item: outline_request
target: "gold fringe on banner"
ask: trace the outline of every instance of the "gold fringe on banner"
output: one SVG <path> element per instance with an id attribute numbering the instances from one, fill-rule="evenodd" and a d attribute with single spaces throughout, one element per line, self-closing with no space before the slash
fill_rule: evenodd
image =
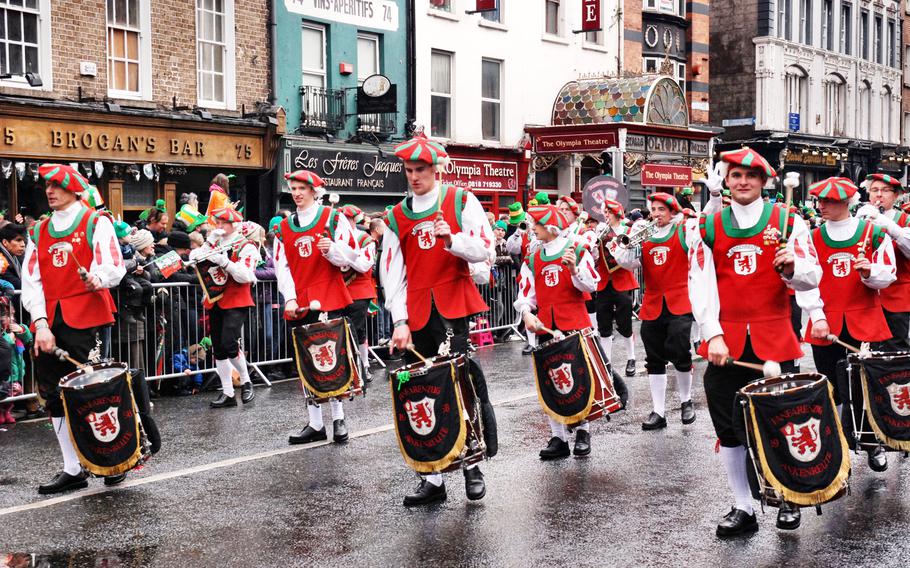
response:
<path id="1" fill-rule="evenodd" d="M 591 379 L 591 387 L 589 390 L 589 395 L 584 409 L 570 416 L 565 416 L 556 412 L 547 405 L 542 397 L 541 386 L 541 380 L 538 375 L 536 361 L 537 354 L 532 352 L 532 356 L 535 360 L 533 367 L 536 388 L 540 404 L 545 413 L 555 421 L 559 423 L 571 426 L 579 424 L 590 414 L 594 399 L 595 394 L 593 369 L 583 341 L 581 341 L 581 335 L 574 335 L 575 340 L 579 342 L 581 350 L 584 355 L 589 378 Z"/>
<path id="2" fill-rule="evenodd" d="M 864 367 L 860 363 L 860 374 L 864 400 L 865 411 L 869 422 L 875 434 L 876 438 L 887 446 L 894 449 L 906 452 L 910 452 L 910 440 L 897 440 L 884 434 L 873 413 L 871 408 L 870 397 L 867 383 L 869 379 Z"/>

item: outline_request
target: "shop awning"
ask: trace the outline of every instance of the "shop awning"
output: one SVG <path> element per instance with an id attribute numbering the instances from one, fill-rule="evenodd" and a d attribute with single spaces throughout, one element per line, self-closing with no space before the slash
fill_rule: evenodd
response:
<path id="1" fill-rule="evenodd" d="M 619 78 L 606 78 L 571 82 L 562 87 L 554 103 L 552 115 L 552 125 L 576 125 L 627 122 L 680 127 L 684 128 L 689 126 L 688 106 L 684 94 L 675 80 L 667 76 L 657 75 L 647 75 L 639 77 Z"/>

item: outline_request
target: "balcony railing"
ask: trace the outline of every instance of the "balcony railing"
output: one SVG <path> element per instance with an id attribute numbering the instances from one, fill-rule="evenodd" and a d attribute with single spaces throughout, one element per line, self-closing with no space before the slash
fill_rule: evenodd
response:
<path id="1" fill-rule="evenodd" d="M 396 133 L 397 129 L 397 113 L 380 113 L 376 114 L 366 114 L 358 116 L 358 132 L 369 132 L 374 134 L 379 137 L 387 137 Z"/>
<path id="2" fill-rule="evenodd" d="M 321 131 L 337 131 L 344 128 L 345 120 L 345 94 L 343 90 L 334 90 L 311 86 L 301 86 L 300 91 L 302 99 L 301 129 Z"/>

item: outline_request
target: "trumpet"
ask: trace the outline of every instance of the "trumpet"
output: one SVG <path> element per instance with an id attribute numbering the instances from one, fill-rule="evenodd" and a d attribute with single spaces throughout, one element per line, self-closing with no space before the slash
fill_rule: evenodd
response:
<path id="1" fill-rule="evenodd" d="M 529 222 L 526 220 L 521 220 L 523 221 L 519 222 L 517 226 L 518 230 L 522 231 L 527 232 L 529 228 Z"/>
<path id="2" fill-rule="evenodd" d="M 651 221 L 633 233 L 619 235 L 618 239 L 619 245 L 625 248 L 629 248 L 640 245 L 651 237 L 657 231 L 658 227 L 656 221 Z"/>
<path id="3" fill-rule="evenodd" d="M 190 267 L 214 257 L 227 252 L 250 241 L 250 236 L 238 236 L 238 237 L 226 243 L 224 243 L 184 263 L 184 266 Z"/>

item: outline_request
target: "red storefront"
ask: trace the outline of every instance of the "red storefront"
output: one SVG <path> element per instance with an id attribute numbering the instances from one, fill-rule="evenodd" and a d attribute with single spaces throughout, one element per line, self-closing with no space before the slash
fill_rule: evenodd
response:
<path id="1" fill-rule="evenodd" d="M 506 212 L 508 205 L 521 199 L 522 193 L 527 184 L 530 159 L 530 151 L 508 148 L 489 148 L 468 146 L 448 145 L 447 150 L 451 159 L 448 167 L 442 175 L 442 181 L 470 188 L 481 202 L 487 211 Z"/>

